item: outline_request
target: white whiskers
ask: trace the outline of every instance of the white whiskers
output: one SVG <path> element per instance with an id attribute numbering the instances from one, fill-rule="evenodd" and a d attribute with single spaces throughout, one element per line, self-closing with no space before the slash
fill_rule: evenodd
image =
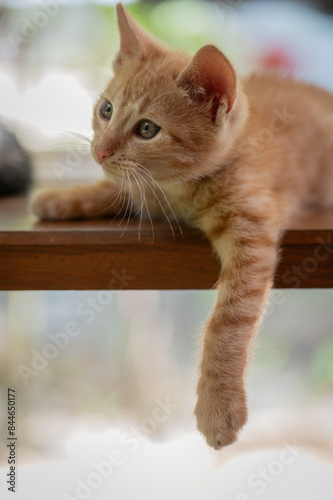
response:
<path id="1" fill-rule="evenodd" d="M 140 220 L 140 224 L 141 226 L 143 210 L 142 212 L 143 204 L 144 204 L 146 208 L 148 217 L 149 218 L 152 230 L 152 244 L 154 241 L 155 234 L 153 222 L 150 212 L 149 208 L 145 195 L 145 190 L 144 186 L 142 182 L 143 179 L 139 172 L 135 172 L 134 169 L 132 172 L 133 174 L 140 192 L 140 196 L 142 201 L 141 208 Z M 140 236 L 140 231 L 139 234 Z M 139 240 L 140 242 L 140 237 Z"/>
<path id="2" fill-rule="evenodd" d="M 154 184 L 158 188 L 164 199 L 173 217 L 177 224 L 180 233 L 183 237 L 183 232 L 181 227 L 175 214 L 163 189 L 158 182 L 154 179 L 149 171 L 142 165 L 136 162 L 136 165 L 138 169 L 137 174 L 139 174 L 141 178 L 149 188 L 153 194 L 161 209 L 169 225 L 174 238 L 175 236 L 174 229 L 169 217 L 166 212 L 165 208 L 164 208 L 162 203 L 155 190 L 151 185 L 145 178 L 144 175 L 146 175 Z"/>
<path id="3" fill-rule="evenodd" d="M 126 231 L 127 228 L 130 220 L 133 209 L 133 190 L 128 171 L 126 169 L 126 178 L 127 186 L 129 186 L 130 193 L 128 193 L 128 199 L 125 211 L 123 217 L 121 221 L 121 223 L 127 214 L 127 222 L 123 231 L 120 237 L 122 237 Z"/>

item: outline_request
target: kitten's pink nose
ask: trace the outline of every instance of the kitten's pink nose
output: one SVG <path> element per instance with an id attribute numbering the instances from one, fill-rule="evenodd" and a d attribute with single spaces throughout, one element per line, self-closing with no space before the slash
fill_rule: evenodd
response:
<path id="1" fill-rule="evenodd" d="M 111 151 L 106 148 L 104 148 L 100 146 L 95 146 L 95 153 L 98 160 L 102 165 L 102 162 L 111 155 Z"/>

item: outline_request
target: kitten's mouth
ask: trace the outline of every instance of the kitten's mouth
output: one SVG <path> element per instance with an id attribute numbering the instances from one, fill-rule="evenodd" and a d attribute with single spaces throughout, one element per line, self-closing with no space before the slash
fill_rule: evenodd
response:
<path id="1" fill-rule="evenodd" d="M 106 161 L 102 161 L 101 166 L 106 177 L 106 178 L 114 182 L 128 183 L 141 184 L 146 185 L 147 183 L 152 184 L 150 183 L 156 184 L 159 182 L 168 182 L 173 181 L 172 177 L 168 176 L 155 178 L 149 170 L 140 165 L 140 167 L 131 165 L 126 167 L 122 164 L 118 164 L 113 161 L 111 165 Z"/>

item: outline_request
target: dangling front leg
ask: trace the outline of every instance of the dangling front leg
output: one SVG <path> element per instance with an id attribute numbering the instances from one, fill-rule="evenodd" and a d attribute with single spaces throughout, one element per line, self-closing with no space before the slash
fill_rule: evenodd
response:
<path id="1" fill-rule="evenodd" d="M 198 428 L 205 436 L 208 444 L 217 450 L 236 441 L 238 432 L 244 425 L 247 419 L 246 395 L 244 385 L 244 376 L 248 361 L 252 341 L 258 327 L 273 280 L 277 257 L 277 243 L 278 235 L 257 226 L 251 227 L 251 222 L 239 225 L 246 227 L 246 233 L 229 227 L 225 235 L 214 239 L 213 245 L 218 252 L 223 263 L 219 283 L 218 298 L 204 331 L 202 359 L 200 367 L 200 376 L 197 389 L 198 400 L 195 410 Z"/>

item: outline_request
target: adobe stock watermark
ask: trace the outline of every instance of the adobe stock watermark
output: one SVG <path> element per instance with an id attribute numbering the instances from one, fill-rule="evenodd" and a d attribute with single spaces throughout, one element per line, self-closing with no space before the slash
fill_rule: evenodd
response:
<path id="1" fill-rule="evenodd" d="M 17 365 L 17 370 L 25 386 L 29 384 L 30 379 L 37 376 L 58 356 L 60 352 L 67 348 L 71 340 L 82 334 L 83 330 L 82 320 L 84 325 L 91 324 L 95 319 L 97 314 L 101 313 L 104 309 L 110 305 L 113 299 L 112 289 L 122 290 L 128 287 L 130 281 L 136 277 L 127 274 L 124 267 L 119 273 L 115 268 L 110 271 L 112 277 L 109 281 L 109 290 L 101 290 L 89 296 L 76 307 L 75 312 L 75 316 L 82 319 L 80 323 L 73 320 L 67 322 L 61 331 L 55 333 L 49 332 L 47 335 L 48 342 L 38 349 L 35 348 L 31 349 L 31 359 L 29 365 L 21 364 Z"/>
<path id="2" fill-rule="evenodd" d="M 313 251 L 313 255 L 308 257 L 304 258 L 300 265 L 293 265 L 290 270 L 284 272 L 281 278 L 284 284 L 290 285 L 290 288 L 298 288 L 302 282 L 307 280 L 313 272 L 314 273 L 318 268 L 320 263 L 326 261 L 328 258 L 333 256 L 333 243 L 331 235 L 327 235 L 326 241 L 319 237 L 317 239 L 318 244 Z"/>
<path id="3" fill-rule="evenodd" d="M 230 13 L 230 12 L 234 11 L 234 9 L 238 7 L 242 4 L 244 0 L 225 0 L 227 1 L 214 0 L 214 6 L 220 20 L 224 20 L 226 14 Z"/>
<path id="4" fill-rule="evenodd" d="M 333 256 L 333 243 L 331 235 L 327 234 L 326 241 L 322 238 L 318 236 L 317 240 L 318 244 L 313 251 L 312 255 L 304 258 L 300 264 L 293 264 L 290 269 L 285 271 L 281 276 L 281 280 L 284 285 L 287 285 L 287 288 L 292 289 L 299 288 L 302 283 L 311 277 L 314 272 L 316 272 L 321 262 L 324 262 Z M 268 305 L 265 315 L 266 318 L 273 314 L 277 305 L 283 304 L 286 300 L 286 296 L 283 290 L 277 290 L 272 297 Z"/>
<path id="5" fill-rule="evenodd" d="M 120 274 L 116 269 L 112 269 L 111 274 L 112 276 L 108 283 L 108 286 L 109 290 L 123 290 L 129 288 L 129 286 L 130 282 L 134 280 L 136 276 L 127 274 L 125 268 L 123 268 Z"/>
<path id="6" fill-rule="evenodd" d="M 18 53 L 19 49 L 22 44 L 26 44 L 34 38 L 35 38 L 40 30 L 46 27 L 49 22 L 50 18 L 57 16 L 62 6 L 67 4 L 72 0 L 39 0 L 39 4 L 40 8 L 33 13 L 31 17 L 27 17 L 25 16 L 21 17 L 21 21 L 19 33 L 9 32 L 6 37 L 15 53 Z"/>
<path id="7" fill-rule="evenodd" d="M 296 115 L 290 114 L 286 108 L 281 109 L 275 108 L 272 109 L 272 116 L 267 126 L 260 129 L 256 134 L 249 137 L 242 149 L 242 153 L 246 156 L 247 161 L 253 161 L 257 156 L 258 152 L 264 149 L 273 142 L 275 135 L 281 133 L 296 118 Z"/>
<path id="8" fill-rule="evenodd" d="M 289 442 L 284 443 L 284 448 L 277 454 L 276 458 L 268 461 L 264 466 L 260 467 L 251 474 L 250 475 L 247 480 L 247 488 L 236 496 L 234 500 L 251 500 L 261 495 L 284 474 L 285 470 L 294 464 L 296 460 L 301 456 L 299 455 L 307 449 L 298 445 L 295 440 L 291 445 Z"/>
<path id="9" fill-rule="evenodd" d="M 82 165 L 82 161 L 87 157 L 91 156 L 90 149 L 83 151 L 81 143 L 77 143 L 75 146 L 70 148 L 67 152 L 65 157 L 64 162 L 57 161 L 53 161 L 51 165 L 53 171 L 59 183 L 63 182 L 65 177 L 70 175 Z"/>
<path id="10" fill-rule="evenodd" d="M 151 416 L 143 419 L 138 426 L 133 426 L 126 432 L 121 435 L 121 449 L 112 450 L 102 461 L 93 461 L 91 464 L 91 471 L 84 477 L 76 477 L 72 493 L 63 493 L 60 500 L 88 500 L 94 493 L 99 488 L 104 484 L 104 482 L 114 475 L 118 469 L 124 465 L 130 456 L 138 450 L 143 442 L 146 441 L 148 436 L 156 432 L 158 425 L 164 422 L 173 415 L 174 411 L 179 407 L 179 404 L 172 400 L 169 395 L 163 399 L 155 399 L 155 406 Z"/>
<path id="11" fill-rule="evenodd" d="M 248 162 L 254 161 L 257 157 L 258 153 L 268 147 L 273 141 L 276 135 L 284 131 L 292 122 L 296 117 L 296 115 L 292 114 L 284 107 L 280 109 L 276 107 L 272 109 L 272 115 L 266 127 L 261 128 L 256 134 L 249 136 L 244 145 L 240 147 L 240 154 L 244 156 L 244 160 Z M 213 191 L 209 191 L 207 196 L 195 196 L 192 198 L 190 203 L 182 202 L 177 208 L 181 213 L 183 218 L 186 220 L 188 216 L 192 217 L 193 209 L 201 211 L 204 210 L 206 205 L 210 207 L 211 203 L 211 198 L 213 195 Z M 217 175 L 219 178 L 219 171 L 216 172 L 207 165 L 206 166 L 208 175 Z M 216 196 L 218 193 L 218 183 L 216 186 L 211 188 L 211 190 L 215 190 Z M 202 167 L 206 167 L 204 163 Z"/>
<path id="12" fill-rule="evenodd" d="M 49 332 L 47 335 L 49 342 L 45 343 L 39 350 L 35 348 L 31 349 L 32 356 L 29 366 L 22 364 L 17 365 L 17 370 L 25 386 L 27 386 L 31 377 L 36 377 L 48 366 L 50 361 L 54 360 L 69 344 L 71 340 L 78 336 L 82 333 L 82 327 L 75 321 L 68 321 L 62 330 L 56 333 Z M 103 311 L 105 307 L 109 306 L 112 300 L 112 293 L 109 291 L 100 291 L 93 295 L 88 297 L 77 306 L 75 312 L 77 317 L 84 318 L 84 324 L 90 324 L 95 318 L 97 313 Z"/>

